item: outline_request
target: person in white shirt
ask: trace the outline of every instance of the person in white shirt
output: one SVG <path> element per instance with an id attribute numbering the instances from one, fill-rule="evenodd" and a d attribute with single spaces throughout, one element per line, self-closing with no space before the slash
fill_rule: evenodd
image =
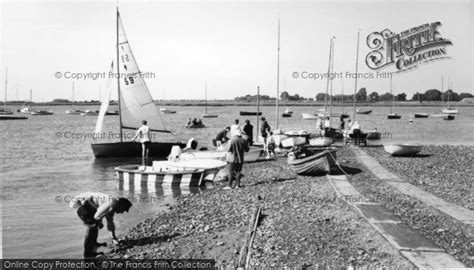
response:
<path id="1" fill-rule="evenodd" d="M 86 192 L 78 195 L 70 200 L 70 207 L 77 209 L 77 214 L 84 223 L 87 229 L 84 241 L 84 258 L 90 258 L 100 254 L 101 253 L 96 253 L 95 249 L 100 246 L 106 246 L 106 243 L 97 243 L 98 232 L 103 226 L 102 220 L 105 216 L 107 223 L 107 228 L 113 240 L 113 243 L 117 245 L 119 243 L 115 233 L 114 214 L 119 213 L 128 212 L 132 205 L 132 204 L 127 198 L 116 198 L 106 194 L 98 192 Z"/>
<path id="2" fill-rule="evenodd" d="M 239 119 L 235 119 L 234 123 L 235 124 L 231 125 L 230 130 L 230 136 L 231 138 L 237 135 L 238 134 L 240 134 L 244 133 L 241 129 L 239 123 Z"/>
<path id="3" fill-rule="evenodd" d="M 143 165 L 145 165 L 145 159 L 149 158 L 148 157 L 150 144 L 151 144 L 150 137 L 150 129 L 147 125 L 147 121 L 143 119 L 142 124 L 142 126 L 138 129 L 135 135 L 132 140 L 132 141 L 136 141 L 138 137 L 138 142 L 142 143 L 142 161 Z"/>

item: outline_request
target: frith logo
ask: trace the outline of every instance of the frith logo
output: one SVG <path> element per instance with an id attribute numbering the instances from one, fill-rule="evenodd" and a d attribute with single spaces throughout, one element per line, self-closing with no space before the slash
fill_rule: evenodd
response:
<path id="1" fill-rule="evenodd" d="M 406 71 L 414 68 L 421 64 L 437 60 L 448 58 L 446 46 L 453 45 L 451 41 L 441 37 L 437 27 L 441 26 L 440 21 L 415 27 L 397 34 L 388 29 L 378 32 L 371 33 L 367 38 L 367 45 L 372 50 L 366 57 L 366 64 L 371 70 L 376 70 L 389 67 L 394 64 L 398 72 Z"/>

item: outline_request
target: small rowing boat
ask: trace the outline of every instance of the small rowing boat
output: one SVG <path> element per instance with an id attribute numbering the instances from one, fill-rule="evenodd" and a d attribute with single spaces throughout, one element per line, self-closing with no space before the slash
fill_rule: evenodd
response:
<path id="1" fill-rule="evenodd" d="M 308 149 L 304 149 L 293 151 L 288 154 L 288 163 L 293 170 L 298 174 L 309 175 L 323 175 L 331 172 L 331 168 L 336 165 L 336 148 L 330 147 L 331 148 L 315 149 L 310 150 Z"/>
<path id="2" fill-rule="evenodd" d="M 422 146 L 418 144 L 392 144 L 388 145 L 384 145 L 384 149 L 385 151 L 393 156 L 413 156 L 420 152 L 422 150 Z"/>
<path id="3" fill-rule="evenodd" d="M 369 114 L 373 111 L 371 110 L 361 110 L 360 108 L 356 110 L 356 113 L 359 114 Z"/>

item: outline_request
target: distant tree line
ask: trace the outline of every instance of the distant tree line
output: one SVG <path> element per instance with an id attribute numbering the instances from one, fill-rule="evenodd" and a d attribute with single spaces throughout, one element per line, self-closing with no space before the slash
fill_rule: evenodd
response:
<path id="1" fill-rule="evenodd" d="M 417 101 L 421 102 L 426 101 L 459 101 L 467 97 L 474 97 L 472 93 L 457 93 L 450 89 L 444 92 L 442 92 L 436 89 L 431 89 L 424 92 L 426 93 L 415 93 L 410 100 L 407 98 L 407 94 L 403 93 L 396 94 L 395 96 L 388 92 L 381 94 L 374 91 L 369 94 L 368 93 L 366 88 L 360 88 L 356 95 L 356 102 L 380 102 L 396 100 L 397 101 Z M 297 95 L 299 94 L 290 95 L 286 90 L 280 94 L 280 99 L 284 101 L 310 101 L 315 100 L 312 98 L 307 98 Z M 352 102 L 354 98 L 354 95 L 332 95 L 332 102 Z M 240 97 L 236 97 L 234 101 L 246 101 L 251 102 L 256 101 L 258 95 L 247 95 Z M 324 102 L 327 98 L 328 102 L 331 96 L 324 93 L 318 93 L 315 98 L 317 102 Z M 259 97 L 261 101 L 273 101 L 276 99 L 267 95 L 260 95 Z"/>

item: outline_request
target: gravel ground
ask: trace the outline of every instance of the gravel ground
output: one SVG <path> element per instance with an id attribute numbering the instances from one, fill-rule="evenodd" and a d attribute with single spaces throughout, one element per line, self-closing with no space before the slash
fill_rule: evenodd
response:
<path id="1" fill-rule="evenodd" d="M 381 148 L 366 148 L 367 153 L 374 157 L 386 168 L 412 184 L 418 186 L 426 191 L 431 193 L 448 201 L 465 207 L 474 211 L 474 188 L 473 184 L 474 172 L 474 147 L 460 146 L 424 146 L 422 151 L 417 158 L 392 157 Z"/>
<path id="2" fill-rule="evenodd" d="M 224 183 L 216 183 L 214 188 L 201 193 L 178 198 L 171 210 L 141 222 L 123 237 L 123 245 L 107 256 L 115 258 L 214 258 L 220 267 L 235 267 L 239 256 L 239 251 L 245 240 L 249 219 L 257 205 L 261 206 L 263 211 L 251 253 L 250 265 L 261 267 L 307 267 L 316 268 L 324 265 L 337 267 L 358 266 L 393 267 L 405 269 L 414 267 L 392 247 L 344 202 L 337 199 L 336 195 L 324 177 L 305 177 L 297 176 L 287 167 L 285 157 L 278 160 L 244 165 L 243 189 L 222 190 Z"/>
<path id="3" fill-rule="evenodd" d="M 348 179 L 356 188 L 367 197 L 380 202 L 402 220 L 415 229 L 469 267 L 474 267 L 474 229 L 421 202 L 403 194 L 378 179 L 357 160 L 353 151 L 349 149 L 342 149 L 338 155 L 342 168 L 358 168 L 363 171 L 354 175 Z M 414 158 L 393 158 L 394 162 L 403 162 L 404 166 L 399 168 L 392 164 L 390 171 L 400 175 L 405 179 L 402 175 L 407 173 L 408 166 L 418 167 L 420 163 L 418 156 Z M 372 155 L 376 153 L 375 157 L 379 160 L 378 155 L 382 155 L 381 163 L 385 166 L 384 162 L 388 164 L 388 158 L 379 152 L 384 149 L 374 149 L 370 148 L 362 148 Z M 457 167 L 457 159 L 446 159 L 442 157 L 437 157 L 438 159 L 446 161 L 443 163 L 445 168 L 453 168 Z M 422 176 L 423 170 L 417 173 L 418 179 L 429 179 Z M 436 153 L 451 152 L 447 150 L 440 150 Z M 439 147 L 427 147 L 427 150 L 438 148 Z M 453 165 L 445 164 L 452 162 L 456 163 Z M 450 175 L 446 171 L 445 175 Z M 452 149 L 451 146 L 446 149 Z M 439 171 L 444 171 L 447 169 L 443 169 Z"/>

